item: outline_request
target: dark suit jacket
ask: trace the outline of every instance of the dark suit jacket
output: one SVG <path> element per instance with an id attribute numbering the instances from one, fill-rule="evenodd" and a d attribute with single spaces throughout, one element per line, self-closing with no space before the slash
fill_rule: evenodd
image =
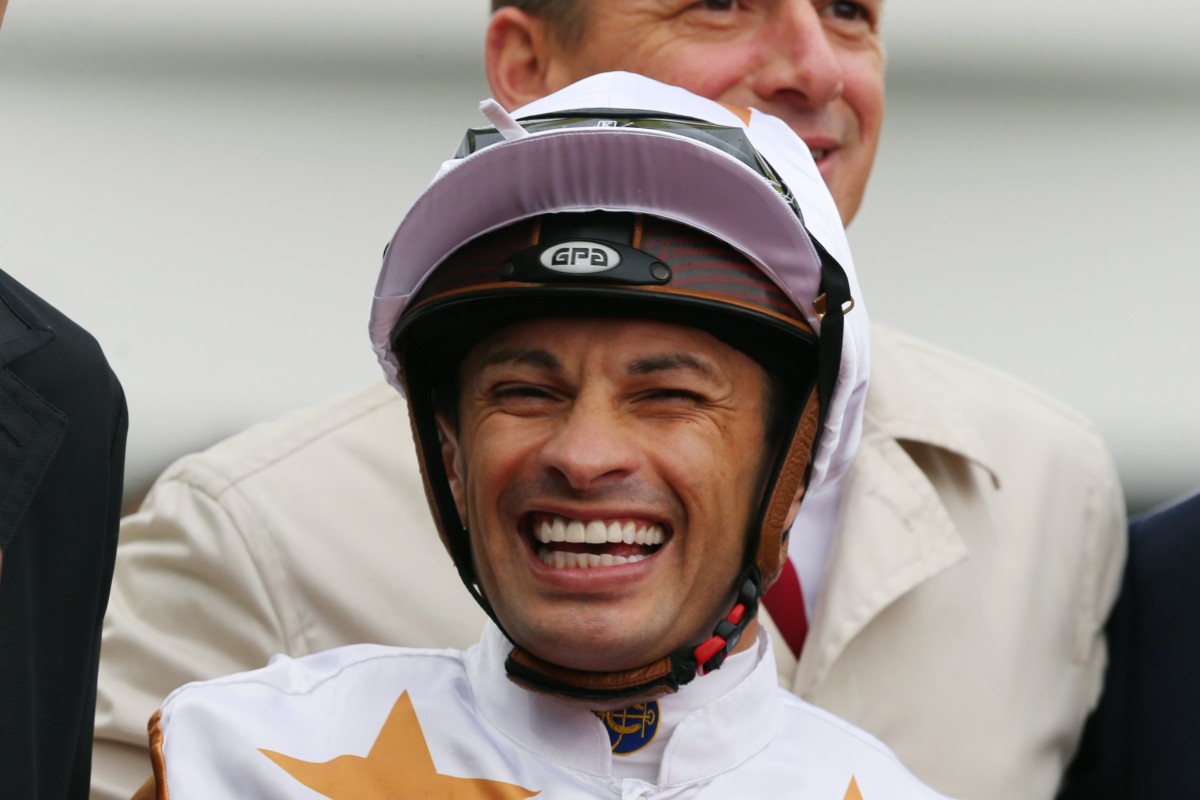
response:
<path id="1" fill-rule="evenodd" d="M 119 515 L 127 422 L 124 394 L 94 338 L 4 273 L 0 272 L 0 625 L 0 796 L 5 800 L 87 798 L 100 634 L 111 581 Z"/>
<path id="2" fill-rule="evenodd" d="M 1121 593 L 1108 626 L 1110 661 L 1102 701 L 1087 725 L 1080 751 L 1069 773 L 1059 800 L 1103 800 L 1115 798 L 1200 798 L 1200 553 L 1200 494 L 1130 524 L 1130 556 Z"/>

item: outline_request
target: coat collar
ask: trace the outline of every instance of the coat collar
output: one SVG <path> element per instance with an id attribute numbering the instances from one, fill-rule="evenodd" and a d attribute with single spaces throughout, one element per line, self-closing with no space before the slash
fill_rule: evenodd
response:
<path id="1" fill-rule="evenodd" d="M 43 347 L 54 339 L 54 332 L 50 321 L 26 300 L 27 291 L 4 273 L 0 271 L 0 368 L 6 367 L 18 359 Z"/>
<path id="2" fill-rule="evenodd" d="M 930 358 L 931 346 L 881 325 L 875 325 L 872 342 L 873 357 L 871 379 L 865 409 L 864 429 L 869 428 L 876 436 L 938 448 L 977 465 L 989 473 L 995 486 L 1000 487 L 1000 477 L 997 466 L 1000 462 L 989 439 L 981 435 L 975 420 L 967 412 L 976 405 L 969 399 L 969 392 L 978 390 L 977 386 L 964 386 L 961 380 L 962 370 L 946 370 L 946 360 L 961 361 L 961 356 L 938 350 L 935 358 Z"/>

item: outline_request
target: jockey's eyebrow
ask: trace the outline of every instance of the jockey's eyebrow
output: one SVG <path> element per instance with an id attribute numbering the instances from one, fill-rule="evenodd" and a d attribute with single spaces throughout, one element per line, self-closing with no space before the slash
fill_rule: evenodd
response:
<path id="1" fill-rule="evenodd" d="M 504 347 L 488 354 L 482 362 L 481 368 L 502 364 L 522 364 L 535 367 L 552 372 L 562 372 L 562 364 L 555 356 L 548 351 L 540 348 Z"/>
<path id="2" fill-rule="evenodd" d="M 709 362 L 690 353 L 684 352 L 675 352 L 641 358 L 631 362 L 627 368 L 629 375 L 643 375 L 674 370 L 689 370 L 697 372 L 712 380 L 716 380 L 718 376 L 717 371 Z"/>

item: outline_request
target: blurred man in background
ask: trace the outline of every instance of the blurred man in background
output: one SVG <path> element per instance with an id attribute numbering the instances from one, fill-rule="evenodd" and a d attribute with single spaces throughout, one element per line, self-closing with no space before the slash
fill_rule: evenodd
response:
<path id="1" fill-rule="evenodd" d="M 94 338 L 4 272 L 0 271 L 0 796 L 28 800 L 57 800 L 88 797 L 101 627 L 108 597 L 116 548 L 127 426 L 124 393 Z"/>
<path id="2" fill-rule="evenodd" d="M 793 529 L 786 573 L 767 598 L 768 617 L 788 646 L 776 650 L 783 685 L 882 738 L 920 778 L 944 793 L 975 798 L 1052 798 L 1100 688 L 1105 659 L 1102 627 L 1116 591 L 1124 555 L 1124 506 L 1110 458 L 1092 427 L 1078 416 L 1003 375 L 880 326 L 872 335 L 872 373 L 860 451 L 842 488 L 808 498 Z M 142 508 L 125 525 L 101 674 L 97 786 L 105 798 L 131 793 L 144 776 L 144 724 L 166 692 L 183 682 L 261 665 L 275 652 L 297 655 L 353 641 L 460 646 L 474 642 L 483 619 L 462 597 L 443 591 L 453 571 L 421 526 L 423 500 L 412 451 L 395 446 L 407 425 L 403 406 L 382 386 L 254 429 L 176 464 L 160 478 Z M 756 107 L 781 117 L 804 139 L 847 224 L 860 207 L 880 134 L 884 106 L 883 3 L 775 0 L 759 3 L 629 0 L 558 2 L 498 3 L 487 32 L 486 66 L 494 96 L 510 109 L 594 72 L 616 69 L 640 72 L 734 105 Z"/>

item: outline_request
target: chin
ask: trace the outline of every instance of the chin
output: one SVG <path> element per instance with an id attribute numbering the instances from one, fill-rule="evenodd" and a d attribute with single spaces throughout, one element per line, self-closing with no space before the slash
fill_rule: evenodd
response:
<path id="1" fill-rule="evenodd" d="M 616 672 L 639 668 L 655 662 L 669 654 L 660 650 L 614 642 L 580 642 L 576 644 L 564 637 L 548 648 L 530 649 L 533 654 L 543 659 L 568 668 L 591 672 Z M 587 653 L 587 657 L 580 657 L 580 653 Z"/>
<path id="2" fill-rule="evenodd" d="M 630 626 L 627 619 L 583 625 L 577 616 L 571 625 L 543 629 L 544 635 L 532 637 L 513 637 L 523 642 L 523 648 L 541 659 L 572 669 L 593 672 L 615 672 L 639 668 L 655 662 L 668 655 L 673 651 L 663 649 L 665 640 L 663 636 L 630 636 Z"/>

